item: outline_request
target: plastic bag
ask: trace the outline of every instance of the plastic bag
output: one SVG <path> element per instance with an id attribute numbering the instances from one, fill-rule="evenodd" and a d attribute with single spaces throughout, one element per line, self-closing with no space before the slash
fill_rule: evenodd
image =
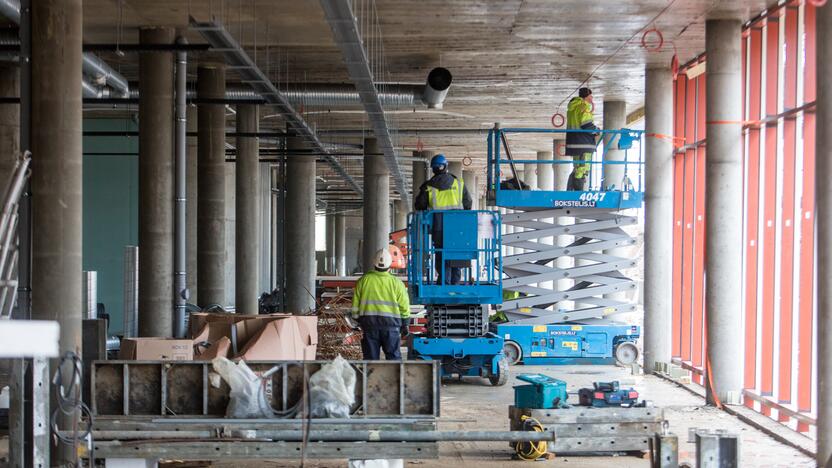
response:
<path id="1" fill-rule="evenodd" d="M 350 364 L 339 354 L 332 362 L 324 365 L 314 374 L 309 379 L 310 418 L 349 418 L 351 408 L 355 401 L 355 395 L 356 373 Z"/>
<path id="2" fill-rule="evenodd" d="M 223 357 L 218 357 L 212 360 L 212 367 L 230 387 L 230 400 L 226 410 L 226 418 L 266 418 L 273 417 L 266 409 L 264 392 L 261 391 L 262 383 L 261 379 L 242 361 L 235 363 Z"/>

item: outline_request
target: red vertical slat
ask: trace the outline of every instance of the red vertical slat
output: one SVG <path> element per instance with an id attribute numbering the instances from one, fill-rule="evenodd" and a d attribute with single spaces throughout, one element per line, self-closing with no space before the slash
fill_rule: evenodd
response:
<path id="1" fill-rule="evenodd" d="M 753 126 L 748 129 L 748 148 L 746 156 L 747 175 L 746 196 L 746 287 L 745 357 L 744 378 L 744 388 L 756 389 L 757 331 L 757 300 L 758 250 L 760 149 L 760 127 Z M 762 55 L 762 27 L 753 27 L 750 31 L 750 39 L 748 110 L 748 120 L 761 120 L 761 77 Z M 745 399 L 746 406 L 753 408 L 753 400 Z"/>
<path id="2" fill-rule="evenodd" d="M 681 356 L 684 361 L 691 361 L 691 336 L 693 270 L 692 266 L 694 258 L 693 243 L 694 205 L 696 187 L 695 170 L 695 152 L 692 148 L 685 151 L 685 181 L 684 204 L 683 266 L 682 279 L 681 336 Z M 695 129 L 696 119 L 696 92 L 695 81 L 688 80 L 686 84 L 685 115 L 685 143 L 692 146 L 696 141 Z"/>
<path id="3" fill-rule="evenodd" d="M 794 115 L 783 118 L 783 163 L 781 231 L 780 306 L 779 337 L 779 366 L 778 399 L 782 404 L 791 402 L 792 373 L 793 315 L 794 236 L 795 190 L 796 119 Z M 798 48 L 798 9 L 789 7 L 785 13 L 784 105 L 786 110 L 796 107 Z M 778 415 L 780 421 L 786 421 L 790 418 L 782 413 Z"/>
<path id="4" fill-rule="evenodd" d="M 695 182 L 696 191 L 694 197 L 693 236 L 693 251 L 692 320 L 692 354 L 691 359 L 694 366 L 704 367 L 703 354 L 704 308 L 704 260 L 705 238 L 705 148 L 700 146 L 695 153 L 695 165 L 696 169 Z M 695 79 L 697 94 L 695 140 L 702 140 L 706 138 L 705 125 L 706 114 L 705 110 L 706 102 L 706 75 L 702 74 Z"/>
<path id="5" fill-rule="evenodd" d="M 692 327 L 692 365 L 704 368 L 704 308 L 704 275 L 705 231 L 705 213 L 706 147 L 697 148 L 696 155 L 696 187 L 694 217 L 694 255 L 693 272 Z M 704 376 L 700 374 L 695 376 L 698 383 L 704 384 Z"/>
<path id="6" fill-rule="evenodd" d="M 760 389 L 762 395 L 771 395 L 773 391 L 774 307 L 775 290 L 774 285 L 775 260 L 776 182 L 777 134 L 777 122 L 768 122 L 765 128 L 764 187 L 763 213 L 764 225 L 762 236 L 763 240 L 762 310 L 761 347 L 761 374 Z M 779 19 L 768 17 L 766 30 L 765 111 L 767 115 L 777 115 L 777 103 L 779 28 Z M 764 405 L 761 411 L 770 416 L 770 408 Z"/>
<path id="7" fill-rule="evenodd" d="M 801 235 L 800 250 L 798 324 L 798 379 L 797 396 L 798 410 L 802 412 L 811 412 L 812 403 L 813 300 L 814 252 L 814 213 L 815 191 L 814 180 L 815 158 L 815 115 L 813 111 L 803 113 L 803 189 L 801 197 L 801 208 L 800 229 Z M 813 102 L 816 98 L 816 47 L 815 8 L 807 2 L 804 11 L 805 62 L 804 69 L 804 103 Z M 798 422 L 797 431 L 808 432 L 808 425 Z"/>
<path id="8" fill-rule="evenodd" d="M 684 152 L 674 155 L 674 219 L 673 256 L 673 287 L 672 300 L 673 304 L 672 319 L 672 353 L 675 358 L 681 356 L 681 315 L 682 293 L 683 250 L 684 222 L 683 218 L 684 208 Z M 676 81 L 674 89 L 674 135 L 680 137 L 684 135 L 685 74 L 680 74 Z"/>

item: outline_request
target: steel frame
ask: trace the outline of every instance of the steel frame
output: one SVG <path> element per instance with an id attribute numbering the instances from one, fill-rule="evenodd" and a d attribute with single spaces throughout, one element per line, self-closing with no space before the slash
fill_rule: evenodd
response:
<path id="1" fill-rule="evenodd" d="M 224 383 L 215 388 L 210 382 L 211 366 L 210 361 L 94 361 L 92 365 L 90 380 L 92 413 L 97 419 L 134 417 L 138 420 L 169 417 L 224 417 L 229 398 L 229 387 Z M 408 417 L 419 418 L 439 416 L 439 386 L 438 363 L 430 361 L 350 361 L 357 372 L 356 402 L 352 409 L 353 415 L 367 417 Z M 303 399 L 303 383 L 327 361 L 253 361 L 246 364 L 256 372 L 264 372 L 275 367 L 280 367 L 265 384 L 270 389 L 272 406 L 284 412 Z"/>
<path id="2" fill-rule="evenodd" d="M 555 441 L 548 443 L 548 450 L 556 454 L 567 453 L 639 451 L 649 451 L 652 437 L 656 434 L 662 433 L 664 418 L 662 408 L 594 408 L 578 407 L 551 410 L 541 409 L 527 409 L 510 406 L 508 410 L 511 430 L 522 430 L 521 415 L 530 416 L 539 421 L 547 432 L 554 432 L 557 436 Z"/>

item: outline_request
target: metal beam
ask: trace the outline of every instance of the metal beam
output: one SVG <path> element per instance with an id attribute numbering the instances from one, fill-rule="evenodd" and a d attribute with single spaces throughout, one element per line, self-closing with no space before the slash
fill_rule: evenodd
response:
<path id="1" fill-rule="evenodd" d="M 398 163 L 395 148 L 376 84 L 367 51 L 364 47 L 357 20 L 348 0 L 320 0 L 325 17 L 333 32 L 334 39 L 342 53 L 350 77 L 360 95 L 362 104 L 366 112 L 379 146 L 384 154 L 386 164 L 395 181 L 396 187 L 407 205 L 408 210 L 412 209 L 409 191 L 408 182 L 404 177 Z"/>
<path id="2" fill-rule="evenodd" d="M 267 76 L 254 62 L 239 44 L 219 22 L 197 22 L 194 18 L 190 18 L 190 28 L 197 31 L 210 43 L 211 47 L 221 52 L 229 66 L 233 66 L 244 82 L 248 84 L 270 104 L 274 105 L 293 130 L 300 136 L 324 153 L 330 153 L 314 131 L 304 119 L 294 108 L 284 94 L 278 90 Z M 362 189 L 333 156 L 327 155 L 326 160 L 340 176 L 359 194 L 363 194 Z"/>

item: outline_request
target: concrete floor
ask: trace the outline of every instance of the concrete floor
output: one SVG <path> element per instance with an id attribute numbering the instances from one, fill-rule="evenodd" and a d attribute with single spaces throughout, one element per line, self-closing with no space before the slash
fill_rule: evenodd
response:
<path id="1" fill-rule="evenodd" d="M 477 379 L 450 382 L 442 386 L 442 418 L 450 422 L 440 422 L 439 430 L 508 430 L 507 411 L 513 400 L 512 385 L 518 382 L 513 377 L 524 372 L 543 373 L 568 381 L 570 393 L 597 381 L 619 380 L 623 385 L 635 387 L 643 398 L 653 401 L 655 405 L 664 408 L 672 432 L 680 435 L 680 461 L 694 465 L 694 445 L 686 442 L 689 428 L 725 429 L 741 434 L 741 467 L 815 467 L 812 459 L 795 449 L 783 444 L 720 410 L 702 406 L 703 400 L 671 383 L 653 376 L 631 375 L 629 370 L 612 366 L 512 366 L 510 383 L 502 387 L 493 387 Z M 470 443 L 466 442 L 450 442 L 440 444 L 440 459 L 408 461 L 405 465 L 429 468 L 445 468 L 450 464 L 466 466 L 495 467 L 524 463 L 510 459 L 512 452 L 507 443 L 495 442 Z M 614 457 L 588 456 L 559 456 L 555 460 L 539 462 L 555 466 L 598 467 L 615 465 L 622 468 L 649 467 L 649 460 L 623 455 Z M 300 466 L 297 462 L 275 461 L 244 462 L 224 461 L 211 464 L 216 467 L 237 468 L 260 466 L 279 467 Z M 307 462 L 305 466 L 324 468 L 346 466 L 343 461 Z M 0 436 L 0 467 L 6 455 L 7 439 Z"/>
<path id="2" fill-rule="evenodd" d="M 680 436 L 680 461 L 695 465 L 695 446 L 687 442 L 688 428 L 724 429 L 741 434 L 741 467 L 815 467 L 813 460 L 797 450 L 785 445 L 718 409 L 704 407 L 702 399 L 671 383 L 654 376 L 632 376 L 629 370 L 610 366 L 537 366 L 531 367 L 515 366 L 510 369 L 512 377 L 506 386 L 496 388 L 482 383 L 478 379 L 446 383 L 442 388 L 442 419 L 468 420 L 464 422 L 441 422 L 439 429 L 508 430 L 507 409 L 513 400 L 512 386 L 516 381 L 513 377 L 519 373 L 538 372 L 568 381 L 570 393 L 597 381 L 619 380 L 622 384 L 636 388 L 644 398 L 665 409 L 665 416 L 670 424 L 670 430 Z M 450 465 L 459 466 L 498 467 L 524 462 L 510 460 L 512 452 L 507 443 L 493 442 L 474 443 L 458 442 L 440 444 L 441 459 L 409 461 L 405 465 L 429 468 L 444 468 Z M 614 457 L 588 456 L 559 456 L 555 460 L 539 462 L 550 466 L 597 467 L 615 466 L 624 468 L 649 467 L 649 460 L 623 455 Z M 300 465 L 292 462 L 260 462 L 255 466 L 286 467 Z M 305 463 L 313 467 L 344 467 L 344 462 Z M 211 466 L 242 468 L 240 463 L 223 462 Z"/>

